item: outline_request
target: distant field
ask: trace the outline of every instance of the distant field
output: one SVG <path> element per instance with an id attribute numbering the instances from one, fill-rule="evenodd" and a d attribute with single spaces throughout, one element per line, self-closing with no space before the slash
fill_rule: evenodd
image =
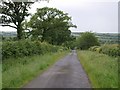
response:
<path id="1" fill-rule="evenodd" d="M 104 43 L 111 44 L 115 44 L 119 42 L 120 40 L 119 41 L 120 36 L 120 33 L 95 33 L 95 36 L 98 37 L 99 40 L 101 44 L 106 44 Z M 15 32 L 0 32 L 0 36 L 2 36 L 6 38 L 7 39 L 9 39 L 9 37 L 13 38 L 17 36 L 17 33 Z M 80 36 L 83 32 L 71 32 L 71 36 L 72 35 L 76 37 Z"/>
<path id="2" fill-rule="evenodd" d="M 120 39 L 120 34 L 116 33 L 95 33 L 95 36 L 98 37 L 99 40 L 101 44 L 107 43 L 114 44 L 118 43 L 119 37 Z M 81 35 L 83 33 L 81 32 L 72 32 L 72 35 L 77 37 Z"/>

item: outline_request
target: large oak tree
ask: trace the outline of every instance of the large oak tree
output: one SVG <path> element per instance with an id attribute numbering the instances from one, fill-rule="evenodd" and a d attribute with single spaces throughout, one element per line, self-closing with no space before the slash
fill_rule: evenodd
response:
<path id="1" fill-rule="evenodd" d="M 29 26 L 32 28 L 31 35 L 34 37 L 41 37 L 42 42 L 43 41 L 46 41 L 52 44 L 59 45 L 60 45 L 66 41 L 68 41 L 70 39 L 71 31 L 69 30 L 71 26 L 72 27 L 76 27 L 76 26 L 72 24 L 71 20 L 71 16 L 70 18 L 67 13 L 63 13 L 65 12 L 59 10 L 55 8 L 51 8 L 45 7 L 43 8 L 37 9 L 37 11 L 32 17 L 29 22 Z"/>
<path id="2" fill-rule="evenodd" d="M 29 7 L 30 9 L 30 5 L 34 2 L 13 2 L 12 0 L 8 0 L 8 2 L 4 2 L 4 1 L 0 3 L 0 16 L 1 14 L 0 18 L 0 22 L 2 26 L 7 26 L 17 29 L 17 36 L 18 40 L 22 39 L 22 33 L 23 35 L 22 30 L 23 32 L 22 27 L 22 23 L 25 19 L 25 17 L 30 15 L 28 12 Z M 13 23 L 14 23 L 14 25 L 10 24 Z"/>

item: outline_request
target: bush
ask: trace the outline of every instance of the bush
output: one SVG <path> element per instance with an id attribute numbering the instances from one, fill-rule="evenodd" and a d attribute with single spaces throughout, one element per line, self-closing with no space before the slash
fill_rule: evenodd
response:
<path id="1" fill-rule="evenodd" d="M 99 45 L 99 43 L 97 37 L 95 37 L 94 33 L 88 32 L 86 32 L 82 34 L 77 40 L 77 47 L 83 50 L 85 49 L 89 49 L 91 46 L 95 46 Z"/>
<path id="2" fill-rule="evenodd" d="M 40 41 L 31 41 L 25 40 L 27 41 L 23 40 L 25 41 L 11 41 L 3 42 L 2 47 L 2 58 L 3 60 L 7 58 L 13 57 L 17 58 L 18 57 L 29 56 L 37 54 L 38 55 L 44 54 L 48 52 L 57 52 L 61 47 L 64 51 L 63 47 L 58 46 L 54 46 L 45 42 L 41 43 Z"/>
<path id="3" fill-rule="evenodd" d="M 92 46 L 94 47 L 90 47 L 89 50 L 93 51 L 97 51 L 97 48 L 99 48 L 99 46 Z"/>
<path id="4" fill-rule="evenodd" d="M 120 49 L 119 45 L 115 44 L 110 44 L 108 45 L 103 45 L 99 47 L 95 46 L 89 48 L 89 50 L 94 51 L 96 51 L 100 53 L 106 54 L 110 56 L 114 56 L 115 57 L 120 56 Z"/>

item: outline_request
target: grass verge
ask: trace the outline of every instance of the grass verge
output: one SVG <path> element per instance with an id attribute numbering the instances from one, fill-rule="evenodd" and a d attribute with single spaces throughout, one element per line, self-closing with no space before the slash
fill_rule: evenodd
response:
<path id="1" fill-rule="evenodd" d="M 78 52 L 78 57 L 84 69 L 88 75 L 89 78 L 93 88 L 118 88 L 118 65 L 117 58 L 115 58 L 102 54 L 96 53 L 98 52 L 84 51 L 78 51 L 77 54 Z"/>
<path id="2" fill-rule="evenodd" d="M 69 52 L 67 51 L 63 51 L 65 52 L 48 53 L 50 54 L 39 55 L 27 57 L 20 58 L 14 59 L 10 59 L 6 61 L 3 62 L 3 63 L 2 70 L 3 68 L 2 77 L 2 88 L 19 88 L 23 86 L 23 85 L 27 83 L 35 77 L 44 71 L 48 68 L 58 60 L 63 57 Z"/>
<path id="3" fill-rule="evenodd" d="M 0 61 L 0 90 L 2 89 L 2 65 Z"/>

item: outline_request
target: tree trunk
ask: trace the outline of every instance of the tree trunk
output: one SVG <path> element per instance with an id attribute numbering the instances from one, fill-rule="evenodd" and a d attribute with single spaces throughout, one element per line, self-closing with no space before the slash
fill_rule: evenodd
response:
<path id="1" fill-rule="evenodd" d="M 20 40 L 22 39 L 22 30 L 21 25 L 18 25 L 17 28 L 17 39 Z"/>

